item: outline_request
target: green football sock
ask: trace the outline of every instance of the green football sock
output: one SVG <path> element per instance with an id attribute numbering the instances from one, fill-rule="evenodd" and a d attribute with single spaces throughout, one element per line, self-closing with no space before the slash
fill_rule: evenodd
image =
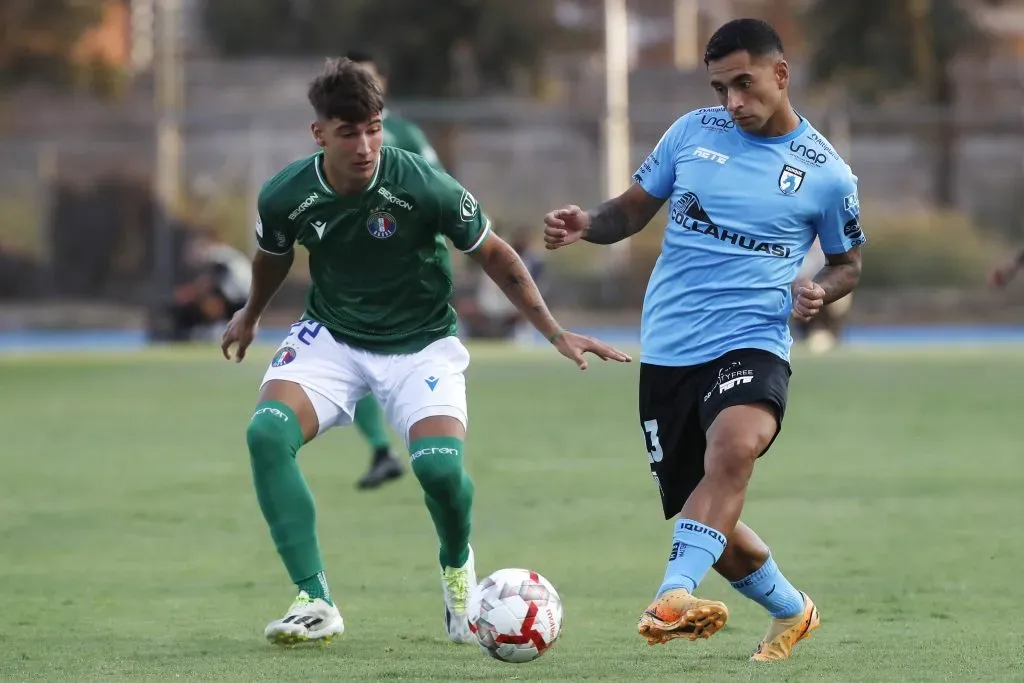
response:
<path id="1" fill-rule="evenodd" d="M 412 468 L 424 491 L 426 504 L 434 524 L 440 543 L 439 559 L 442 567 L 462 567 L 468 559 L 474 485 L 463 467 L 463 441 L 453 437 L 430 437 L 416 440 L 410 446 Z"/>
<path id="2" fill-rule="evenodd" d="M 310 598 L 319 598 L 324 600 L 330 604 L 333 604 L 325 575 L 322 571 L 312 576 L 297 582 L 298 590 L 305 591 Z"/>
<path id="3" fill-rule="evenodd" d="M 298 585 L 302 582 L 308 585 L 322 573 L 323 569 L 316 531 L 316 517 L 314 499 L 296 461 L 296 455 L 304 440 L 298 418 L 287 405 L 273 400 L 258 405 L 246 433 L 253 479 L 259 506 L 270 528 L 272 538 L 292 581 Z M 306 591 L 312 596 L 330 600 L 324 579 L 322 588 Z"/>
<path id="4" fill-rule="evenodd" d="M 390 441 L 386 431 L 381 409 L 373 395 L 367 395 L 357 403 L 354 416 L 354 422 L 358 430 L 370 444 L 374 450 L 381 450 L 390 447 Z"/>

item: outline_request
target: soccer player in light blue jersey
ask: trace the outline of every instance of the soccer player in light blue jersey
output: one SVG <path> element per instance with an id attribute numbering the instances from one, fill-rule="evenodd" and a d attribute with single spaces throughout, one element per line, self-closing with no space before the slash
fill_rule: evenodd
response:
<path id="1" fill-rule="evenodd" d="M 739 519 L 755 461 L 766 452 L 781 430 L 791 373 L 789 317 L 807 320 L 854 289 L 861 271 L 860 245 L 866 241 L 860 226 L 856 176 L 833 148 L 791 105 L 787 92 L 790 75 L 780 38 L 770 25 L 758 20 L 740 19 L 725 24 L 711 38 L 704 54 L 711 85 L 723 106 L 690 112 L 676 120 L 635 174 L 629 190 L 587 212 L 571 205 L 545 216 L 546 248 L 554 250 L 581 240 L 597 244 L 613 244 L 641 231 L 668 200 L 670 209 L 662 250 L 651 276 L 643 305 L 639 411 L 650 467 L 661 496 L 666 520 L 678 515 L 665 576 L 654 600 L 641 617 L 637 628 L 652 646 L 678 637 L 707 638 L 720 629 L 729 617 L 725 603 L 695 597 L 695 589 L 712 567 L 745 596 L 765 607 L 773 621 L 751 659 L 758 661 L 788 659 L 795 644 L 820 625 L 820 617 L 812 600 L 786 580 L 767 545 Z M 813 279 L 797 279 L 800 264 L 817 237 L 827 261 Z"/>

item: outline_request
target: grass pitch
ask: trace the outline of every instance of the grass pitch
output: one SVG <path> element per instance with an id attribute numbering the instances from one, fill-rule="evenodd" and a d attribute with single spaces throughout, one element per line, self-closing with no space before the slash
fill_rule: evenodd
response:
<path id="1" fill-rule="evenodd" d="M 554 354 L 475 347 L 469 378 L 471 426 L 466 459 L 477 486 L 474 538 L 479 574 L 510 565 L 536 569 L 552 581 L 565 601 L 566 623 L 559 645 L 535 663 L 515 667 L 488 659 L 476 647 L 451 646 L 444 637 L 435 540 L 417 485 L 411 475 L 373 494 L 353 490 L 369 454 L 353 430 L 335 430 L 300 452 L 300 462 L 315 493 L 328 578 L 349 630 L 331 646 L 281 651 L 264 643 L 262 630 L 294 597 L 252 493 L 243 432 L 270 349 L 255 349 L 241 366 L 221 360 L 216 349 L 0 358 L 0 681 L 558 680 L 1023 681 L 1024 587 L 1018 575 L 1024 562 L 1024 461 L 1021 450 L 1020 391 L 1024 353 L 1015 350 L 843 352 L 820 358 L 796 356 L 786 425 L 771 453 L 757 467 L 744 518 L 768 541 L 787 576 L 816 599 L 824 625 L 788 662 L 759 666 L 746 662 L 768 622 L 764 612 L 711 574 L 700 591 L 730 605 L 730 624 L 711 640 L 649 648 L 635 633 L 635 621 L 660 581 L 669 547 L 671 525 L 662 520 L 635 409 L 637 366 L 594 365 L 584 374 Z"/>

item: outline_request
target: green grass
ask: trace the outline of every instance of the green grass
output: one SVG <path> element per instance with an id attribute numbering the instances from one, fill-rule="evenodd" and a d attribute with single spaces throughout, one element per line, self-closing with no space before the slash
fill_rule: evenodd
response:
<path id="1" fill-rule="evenodd" d="M 327 571 L 349 631 L 330 647 L 278 651 L 262 641 L 262 628 L 285 609 L 293 596 L 253 497 L 243 433 L 270 349 L 258 349 L 242 366 L 219 360 L 215 349 L 0 359 L 0 681 L 466 680 L 983 681 L 1023 680 L 1020 655 L 1024 634 L 1021 530 L 1024 483 L 1019 399 L 1024 353 L 1008 351 L 843 353 L 823 358 L 796 357 L 788 419 L 780 439 L 757 469 L 744 518 L 766 537 L 788 577 L 817 600 L 824 626 L 786 662 L 764 666 L 746 662 L 767 623 L 765 613 L 711 575 L 701 592 L 730 604 L 730 624 L 710 641 L 648 648 L 635 633 L 635 621 L 661 579 L 670 537 L 650 476 L 635 408 L 636 366 L 595 366 L 583 374 L 552 354 L 477 348 L 469 376 L 472 427 L 466 448 L 477 491 L 474 539 L 480 575 L 504 566 L 527 566 L 547 576 L 561 592 L 567 615 L 561 642 L 539 661 L 518 667 L 489 660 L 477 648 L 452 646 L 444 639 L 434 534 L 414 480 L 407 478 L 373 494 L 352 488 L 369 455 L 351 430 L 336 430 L 305 449 L 299 457 L 316 496 Z"/>

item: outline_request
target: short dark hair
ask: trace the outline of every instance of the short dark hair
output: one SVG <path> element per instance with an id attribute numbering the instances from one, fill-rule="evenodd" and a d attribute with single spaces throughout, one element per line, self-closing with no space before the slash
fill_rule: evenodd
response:
<path id="1" fill-rule="evenodd" d="M 783 54 L 783 45 L 780 37 L 773 27 L 765 21 L 749 18 L 741 18 L 729 22 L 720 27 L 711 37 L 706 47 L 704 58 L 705 65 L 740 51 L 746 51 L 753 57 L 761 57 L 774 53 Z"/>
<path id="2" fill-rule="evenodd" d="M 363 64 L 373 64 L 379 74 L 383 76 L 387 76 L 387 62 L 371 51 L 363 48 L 353 48 L 346 52 L 345 57 L 356 63 Z"/>
<path id="3" fill-rule="evenodd" d="M 381 113 L 384 107 L 380 84 L 367 70 L 348 58 L 333 58 L 327 60 L 322 71 L 309 85 L 308 98 L 318 117 L 324 120 L 337 119 L 353 123 L 368 121 Z"/>

